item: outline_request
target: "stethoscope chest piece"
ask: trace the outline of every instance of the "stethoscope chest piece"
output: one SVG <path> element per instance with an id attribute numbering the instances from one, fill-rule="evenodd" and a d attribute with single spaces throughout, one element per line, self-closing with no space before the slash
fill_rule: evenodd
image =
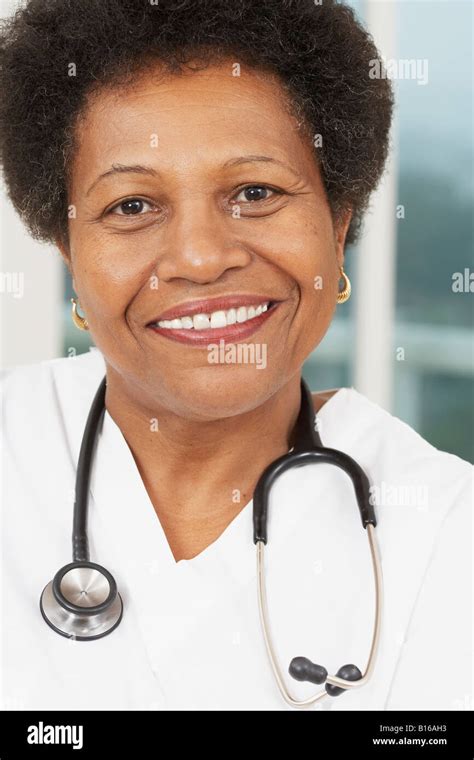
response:
<path id="1" fill-rule="evenodd" d="M 64 566 L 56 574 L 51 582 L 46 585 L 40 597 L 40 608 L 44 619 L 53 630 L 66 637 L 78 640 L 92 640 L 100 638 L 113 631 L 120 622 L 123 610 L 123 604 L 113 576 L 102 566 L 89 561 L 75 561 Z"/>

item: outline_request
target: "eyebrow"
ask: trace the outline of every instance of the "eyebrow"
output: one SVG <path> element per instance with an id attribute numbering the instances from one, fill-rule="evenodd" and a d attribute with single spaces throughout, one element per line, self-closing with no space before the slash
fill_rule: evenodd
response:
<path id="1" fill-rule="evenodd" d="M 296 176 L 299 176 L 296 171 L 289 165 L 277 159 L 268 156 L 258 155 L 248 155 L 228 160 L 223 166 L 225 168 L 242 164 L 249 163 L 255 163 L 260 162 L 273 163 L 281 166 L 291 172 Z"/>
<path id="2" fill-rule="evenodd" d="M 97 177 L 87 191 L 86 196 L 90 194 L 97 184 L 105 178 L 116 174 L 125 173 L 146 174 L 152 176 L 159 176 L 159 172 L 149 166 L 143 165 L 133 165 L 113 164 L 111 168 Z M 231 159 L 223 164 L 223 168 L 227 168 L 249 163 L 273 163 L 281 166 L 298 176 L 294 169 L 290 166 L 274 158 L 260 155 L 248 155 Z"/>
<path id="3" fill-rule="evenodd" d="M 126 173 L 147 174 L 153 176 L 158 176 L 158 172 L 151 167 L 142 165 L 131 165 L 113 164 L 111 168 L 96 178 L 96 179 L 89 188 L 86 194 L 87 196 L 100 181 L 109 176 L 119 173 Z"/>

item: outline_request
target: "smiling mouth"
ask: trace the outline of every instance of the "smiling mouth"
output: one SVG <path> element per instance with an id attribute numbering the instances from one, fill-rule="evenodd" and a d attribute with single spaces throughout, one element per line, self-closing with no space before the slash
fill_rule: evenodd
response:
<path id="1" fill-rule="evenodd" d="M 199 331 L 206 330 L 221 329 L 236 324 L 243 324 L 252 320 L 268 311 L 275 303 L 271 301 L 265 301 L 254 305 L 234 307 L 226 310 L 222 309 L 210 312 L 198 313 L 168 320 L 160 320 L 149 324 L 150 327 L 159 328 L 167 330 L 192 330 Z"/>
<path id="2" fill-rule="evenodd" d="M 222 341 L 236 343 L 248 338 L 261 328 L 272 316 L 280 305 L 281 301 L 257 298 L 232 296 L 234 297 L 221 299 L 214 299 L 215 303 L 209 302 L 195 302 L 186 306 L 181 306 L 163 313 L 160 319 L 148 323 L 147 328 L 156 334 L 172 340 L 198 348 L 207 348 L 216 341 Z M 213 305 L 220 308 L 212 310 L 208 307 Z M 247 305 L 241 302 L 246 301 Z"/>

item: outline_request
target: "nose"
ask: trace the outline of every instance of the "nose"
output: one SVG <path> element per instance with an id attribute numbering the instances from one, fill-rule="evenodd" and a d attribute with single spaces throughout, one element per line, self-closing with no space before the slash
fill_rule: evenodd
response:
<path id="1" fill-rule="evenodd" d="M 155 271 L 160 281 L 169 281 L 179 277 L 201 284 L 214 282 L 230 269 L 239 269 L 248 265 L 252 258 L 251 253 L 239 238 L 238 231 L 234 228 L 241 222 L 232 218 L 230 213 L 217 208 L 207 199 L 201 196 L 189 199 L 174 210 L 160 243 L 160 253 Z"/>

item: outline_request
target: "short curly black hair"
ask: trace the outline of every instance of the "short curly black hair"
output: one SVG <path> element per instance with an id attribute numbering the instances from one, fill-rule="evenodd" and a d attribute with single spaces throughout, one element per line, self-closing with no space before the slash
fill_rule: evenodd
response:
<path id="1" fill-rule="evenodd" d="M 91 93 L 101 87 L 128 82 L 153 59 L 157 59 L 172 73 L 177 74 L 197 56 L 206 65 L 232 56 L 236 62 L 276 74 L 309 135 L 321 135 L 322 145 L 314 141 L 315 157 L 319 164 L 331 211 L 335 216 L 350 208 L 353 214 L 346 242 L 355 242 L 370 195 L 380 179 L 387 156 L 394 95 L 388 78 L 370 78 L 370 62 L 380 57 L 372 39 L 356 19 L 353 9 L 333 0 L 155 0 L 27 0 L 2 26 L 0 52 L 2 96 L 0 106 L 0 153 L 8 195 L 33 237 L 47 242 L 68 241 L 68 186 L 75 127 Z"/>

